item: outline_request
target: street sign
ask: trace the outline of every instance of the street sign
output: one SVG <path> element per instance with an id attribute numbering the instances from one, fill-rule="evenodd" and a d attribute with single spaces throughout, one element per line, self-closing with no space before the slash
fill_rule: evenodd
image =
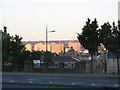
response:
<path id="1" fill-rule="evenodd" d="M 34 66 L 34 68 L 40 68 L 40 60 L 33 60 Z"/>

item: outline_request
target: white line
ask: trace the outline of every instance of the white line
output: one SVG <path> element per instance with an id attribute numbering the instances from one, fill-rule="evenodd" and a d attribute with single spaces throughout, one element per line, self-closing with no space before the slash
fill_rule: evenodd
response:
<path id="1" fill-rule="evenodd" d="M 72 57 L 74 59 L 78 61 L 81 61 L 79 59 Z"/>
<path id="2" fill-rule="evenodd" d="M 75 83 L 72 83 L 72 85 L 75 85 Z"/>
<path id="3" fill-rule="evenodd" d="M 35 80 L 33 79 L 25 79 L 28 80 Z"/>
<path id="4" fill-rule="evenodd" d="M 96 84 L 90 84 L 94 86 Z"/>
<path id="5" fill-rule="evenodd" d="M 54 82 L 49 82 L 51 84 Z"/>
<path id="6" fill-rule="evenodd" d="M 120 85 L 113 85 L 117 87 Z"/>
<path id="7" fill-rule="evenodd" d="M 14 81 L 11 80 L 10 82 L 12 83 Z"/>
<path id="8" fill-rule="evenodd" d="M 29 83 L 32 83 L 32 81 L 29 81 Z"/>

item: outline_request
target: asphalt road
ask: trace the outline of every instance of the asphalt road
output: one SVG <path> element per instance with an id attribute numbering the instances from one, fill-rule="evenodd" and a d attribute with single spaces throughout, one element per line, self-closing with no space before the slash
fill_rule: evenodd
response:
<path id="1" fill-rule="evenodd" d="M 72 88 L 70 87 L 74 88 L 89 87 L 97 88 L 100 87 L 100 88 L 103 87 L 114 88 L 118 88 L 119 86 L 119 81 L 120 79 L 118 79 L 114 77 L 110 78 L 112 77 L 92 77 L 92 74 L 91 77 L 87 77 L 89 76 L 87 75 L 83 77 L 83 74 L 82 76 L 68 75 L 70 74 L 65 75 L 61 74 L 63 75 L 53 74 L 45 74 L 41 75 L 43 74 L 38 75 L 32 74 L 23 74 L 17 73 L 15 74 L 11 73 L 13 74 L 6 73 L 8 74 L 3 74 L 2 78 L 3 88 L 28 88 L 26 87 L 33 88 L 52 88 L 50 87 L 55 88 Z"/>
<path id="2" fill-rule="evenodd" d="M 16 85 L 8 84 L 4 84 L 3 87 L 8 87 L 6 88 L 1 89 L 4 90 L 14 90 L 14 88 L 17 88 L 19 90 L 19 89 L 22 90 L 20 89 L 24 90 L 28 89 L 29 90 L 36 90 L 36 89 L 40 90 L 41 88 L 45 90 L 45 89 L 48 90 L 53 89 L 53 88 L 57 90 L 59 90 L 60 88 L 60 90 L 64 88 L 66 90 L 118 90 L 114 88 L 115 89 L 111 88 L 90 88 L 78 87 L 80 88 L 72 87 L 67 87 L 53 86 L 40 86 L 26 85 Z"/>
<path id="3" fill-rule="evenodd" d="M 36 85 L 24 85 L 12 84 L 4 84 L 3 83 L 2 88 L 67 88 L 69 87 L 65 87 L 55 86 L 48 86 Z"/>

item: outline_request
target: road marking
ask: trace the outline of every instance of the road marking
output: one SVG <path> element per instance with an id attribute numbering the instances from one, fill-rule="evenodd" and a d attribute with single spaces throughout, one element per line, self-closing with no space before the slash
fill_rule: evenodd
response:
<path id="1" fill-rule="evenodd" d="M 14 81 L 10 80 L 11 83 Z"/>
<path id="2" fill-rule="evenodd" d="M 117 87 L 120 85 L 113 85 Z"/>
<path id="3" fill-rule="evenodd" d="M 75 83 L 72 83 L 72 85 L 75 85 Z"/>
<path id="4" fill-rule="evenodd" d="M 96 84 L 91 84 L 93 86 Z"/>
<path id="5" fill-rule="evenodd" d="M 29 83 L 32 83 L 32 81 L 29 81 Z"/>
<path id="6" fill-rule="evenodd" d="M 35 80 L 33 79 L 25 79 L 28 80 Z"/>
<path id="7" fill-rule="evenodd" d="M 54 82 L 49 82 L 51 84 Z"/>

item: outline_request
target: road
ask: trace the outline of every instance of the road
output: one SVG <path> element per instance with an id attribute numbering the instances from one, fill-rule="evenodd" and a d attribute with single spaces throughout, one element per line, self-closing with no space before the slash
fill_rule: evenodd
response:
<path id="1" fill-rule="evenodd" d="M 117 76 L 112 75 L 108 75 L 109 77 L 101 75 L 93 74 L 94 75 L 88 74 L 57 74 L 55 73 L 51 74 L 47 74 L 43 73 L 45 74 L 31 73 L 3 73 L 2 79 L 3 87 L 4 88 L 28 88 L 26 87 L 33 88 L 76 88 L 87 87 L 100 88 L 104 87 L 111 88 L 118 88 L 119 86 L 119 81 L 120 79 L 116 79 L 120 76 L 115 75 Z"/>
<path id="2" fill-rule="evenodd" d="M 48 86 L 36 85 L 24 85 L 12 84 L 3 84 L 3 86 L 1 87 L 6 88 L 67 88 L 69 87 L 65 87 L 55 86 Z"/>
<path id="3" fill-rule="evenodd" d="M 72 87 L 67 87 L 53 86 L 40 86 L 26 85 L 14 85 L 8 84 L 10 85 L 3 85 L 3 87 L 5 87 L 10 88 L 8 89 L 4 88 L 1 90 L 7 90 L 11 89 L 12 87 L 12 89 L 17 87 L 18 90 L 20 89 L 21 90 L 21 89 L 24 90 L 25 89 L 26 90 L 26 89 L 30 90 L 34 90 L 39 89 L 40 90 L 42 87 L 42 89 L 46 89 L 51 90 L 49 89 L 53 88 L 57 90 L 59 90 L 60 88 L 60 90 L 64 88 L 65 88 L 65 90 L 68 90 L 66 89 L 70 90 L 74 90 L 78 89 L 79 90 L 101 90 L 101 88 L 88 88 L 78 87 L 80 88 Z M 106 88 L 102 88 L 102 90 L 106 90 Z M 111 87 L 109 90 L 113 90 Z M 108 89 L 107 88 L 107 90 L 108 90 Z M 115 90 L 115 89 L 114 88 L 114 90 Z"/>

